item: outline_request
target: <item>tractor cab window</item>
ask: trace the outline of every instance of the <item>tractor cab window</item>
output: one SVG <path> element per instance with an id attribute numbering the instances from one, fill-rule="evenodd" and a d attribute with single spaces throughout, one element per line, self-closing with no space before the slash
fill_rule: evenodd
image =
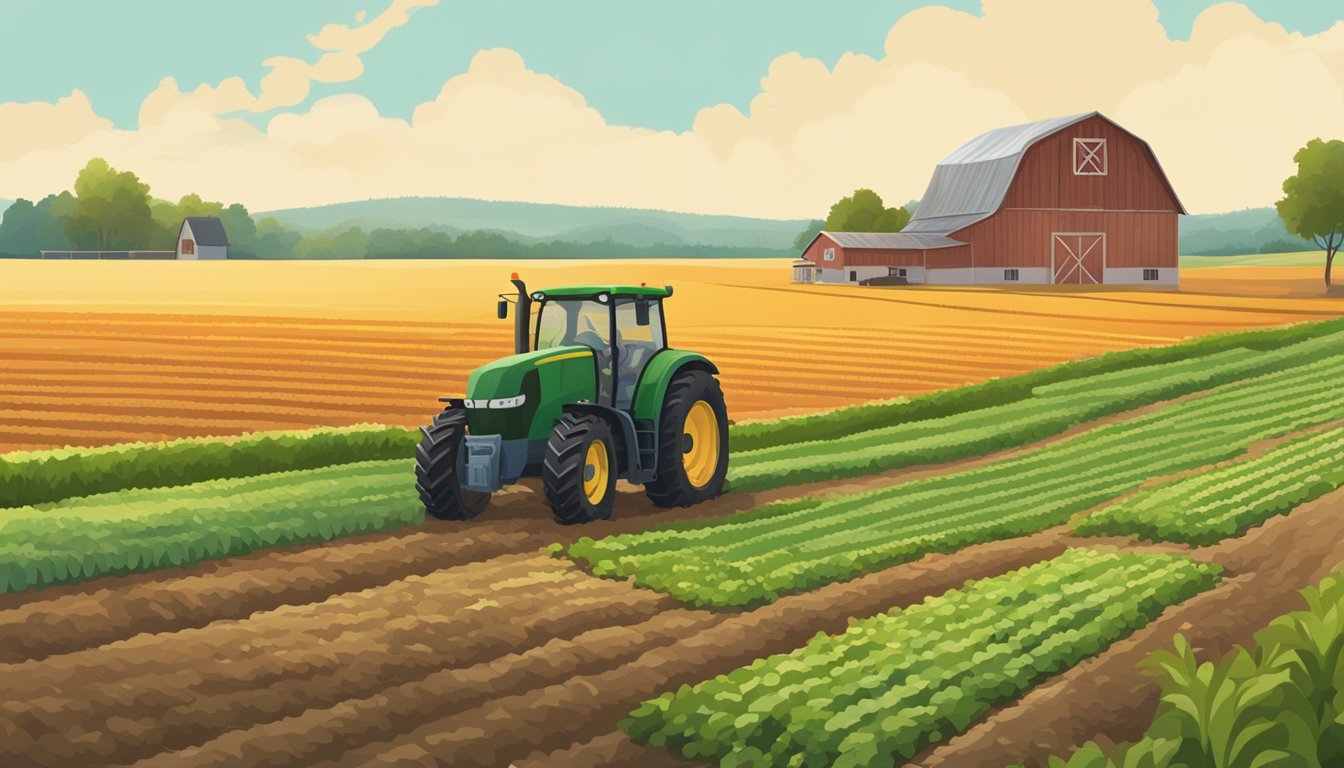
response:
<path id="1" fill-rule="evenodd" d="M 587 299 L 551 299 L 544 302 L 537 318 L 535 350 L 566 346 L 586 346 L 594 351 L 599 372 L 599 402 L 611 403 L 612 358 L 610 305 Z"/>
<path id="2" fill-rule="evenodd" d="M 638 325 L 635 299 L 618 299 L 616 306 L 618 362 L 619 368 L 616 407 L 628 410 L 632 405 L 636 384 L 645 366 L 655 354 L 666 346 L 661 311 L 661 301 L 648 300 L 649 325 Z"/>

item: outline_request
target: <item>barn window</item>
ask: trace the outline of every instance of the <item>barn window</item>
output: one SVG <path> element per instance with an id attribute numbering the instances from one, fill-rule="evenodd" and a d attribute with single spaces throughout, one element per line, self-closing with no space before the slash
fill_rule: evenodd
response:
<path id="1" fill-rule="evenodd" d="M 189 239 L 184 239 L 181 246 L 183 255 L 195 255 L 195 244 L 193 240 Z"/>
<path id="2" fill-rule="evenodd" d="M 849 273 L 849 279 L 851 282 L 855 282 L 858 280 L 857 275 L 857 271 L 852 269 Z"/>
<path id="3" fill-rule="evenodd" d="M 824 261 L 835 261 L 835 248 L 826 248 L 824 251 Z"/>
<path id="4" fill-rule="evenodd" d="M 1081 175 L 1102 176 L 1107 175 L 1107 155 L 1106 140 L 1102 138 L 1074 138 L 1074 175 Z"/>
<path id="5" fill-rule="evenodd" d="M 1159 270 L 1155 269 L 1143 269 L 1143 281 L 1155 281 L 1159 280 Z"/>
<path id="6" fill-rule="evenodd" d="M 1004 269 L 1004 281 L 1006 282 L 1019 281 L 1019 269 Z"/>
<path id="7" fill-rule="evenodd" d="M 889 270 L 889 276 L 894 277 L 899 277 L 903 278 L 907 276 L 907 272 L 906 268 L 890 267 Z"/>

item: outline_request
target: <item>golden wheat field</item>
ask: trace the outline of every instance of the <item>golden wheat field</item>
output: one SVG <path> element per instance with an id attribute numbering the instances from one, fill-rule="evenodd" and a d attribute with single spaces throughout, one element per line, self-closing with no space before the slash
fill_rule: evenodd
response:
<path id="1" fill-rule="evenodd" d="M 787 261 L 531 262 L 70 262 L 8 261 L 0 266 L 0 451 L 368 422 L 415 426 L 435 412 L 439 395 L 461 394 L 470 369 L 511 351 L 511 322 L 494 319 L 495 294 L 508 290 L 507 274 L 517 269 L 533 288 L 589 282 L 665 282 L 676 288 L 666 310 L 671 345 L 704 352 L 720 367 L 732 419 L 742 420 L 830 408 L 953 387 L 1117 349 L 1158 345 L 1206 333 L 1344 316 L 1344 300 L 1320 297 L 1319 270 L 1307 267 L 1244 267 L 1185 270 L 1181 292 L 929 287 L 879 288 L 791 285 Z"/>

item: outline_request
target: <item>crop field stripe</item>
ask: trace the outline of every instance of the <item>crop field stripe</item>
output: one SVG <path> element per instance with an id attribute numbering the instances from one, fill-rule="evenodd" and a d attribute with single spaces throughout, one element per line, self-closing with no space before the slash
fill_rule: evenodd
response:
<path id="1" fill-rule="evenodd" d="M 924 747 L 961 731 L 996 703 L 1018 695 L 1046 677 L 1100 651 L 1147 623 L 1164 609 L 1214 585 L 1218 567 L 1168 555 L 1106 554 L 1076 548 L 1054 559 L 1002 576 L 978 581 L 910 607 L 856 622 L 843 635 L 820 635 L 799 650 L 762 659 L 730 673 L 644 703 L 621 726 L 637 742 L 665 747 L 688 759 L 706 761 L 732 759 L 758 766 L 832 765 L 849 767 L 891 763 L 892 755 L 907 759 Z"/>
<path id="2" fill-rule="evenodd" d="M 192 438 L 161 443 L 127 444 L 99 448 L 42 451 L 8 454 L 0 462 L 0 498 L 9 506 L 41 503 L 140 486 L 185 485 L 189 483 L 372 460 L 399 459 L 408 462 L 419 435 L 407 429 L 368 425 L 345 428 L 251 434 L 227 440 Z"/>
<path id="3" fill-rule="evenodd" d="M 1150 478 L 1200 467 L 1236 456 L 1254 442 L 1338 419 L 1337 379 L 1344 370 L 1344 357 L 1334 357 L 1220 389 L 1194 400 L 1175 404 L 1130 421 L 1098 427 L 1068 439 L 983 467 L 820 502 L 786 502 L 715 521 L 680 524 L 639 534 L 580 540 L 567 549 L 572 556 L 590 564 L 597 575 L 619 578 L 634 576 L 638 584 L 666 592 L 696 606 L 740 607 L 775 600 L 780 594 L 805 590 L 921 556 L 1063 523 L 1071 516 L 1131 490 Z"/>
<path id="4" fill-rule="evenodd" d="M 1154 541 L 1170 541 L 1205 546 L 1241 533 L 1273 516 L 1290 512 L 1293 508 L 1320 497 L 1344 485 L 1344 471 L 1339 460 L 1344 451 L 1344 428 L 1333 428 L 1288 440 L 1260 455 L 1146 489 L 1120 503 L 1097 511 L 1075 523 L 1075 529 L 1082 535 L 1131 535 Z"/>
<path id="5" fill-rule="evenodd" d="M 101 418 L 131 415 L 138 417 L 162 417 L 162 423 L 186 421 L 220 423 L 235 421 L 245 424 L 254 419 L 284 421 L 327 417 L 330 413 L 346 413 L 353 402 L 324 405 L 321 401 L 307 401 L 272 397 L 265 400 L 243 397 L 231 398 L 229 402 L 221 402 L 219 397 L 148 397 L 107 392 L 94 402 L 72 404 L 60 396 L 31 394 L 22 396 L 8 395 L 6 404 L 18 410 L 0 409 L 0 423 L 14 415 L 34 419 L 69 420 L 67 414 L 79 414 L 82 420 L 96 421 Z M 397 405 L 392 403 L 380 403 L 378 407 L 364 410 L 372 416 L 390 415 L 423 417 L 426 407 L 422 404 Z"/>
<path id="6" fill-rule="evenodd" d="M 209 481 L 190 486 L 119 492 L 47 505 L 0 511 L 0 592 L 22 590 L 115 574 L 181 565 L 249 552 L 258 548 L 327 540 L 352 533 L 387 530 L 423 520 L 423 507 L 405 491 L 409 462 L 402 459 L 331 467 L 299 474 L 281 473 L 250 478 Z"/>
<path id="7" fill-rule="evenodd" d="M 364 372 L 371 376 L 378 377 L 420 379 L 442 383 L 443 370 L 436 366 L 432 371 L 426 371 L 423 366 L 408 366 L 403 369 L 392 366 L 343 365 L 335 362 L 323 363 L 295 361 L 289 362 L 290 358 L 283 356 L 266 361 L 265 366 L 259 366 L 257 358 L 249 357 L 220 358 L 185 355 L 164 355 L 156 353 L 152 361 L 145 364 L 157 368 L 183 368 L 195 370 L 203 364 L 236 363 L 235 370 L 263 367 L 267 370 L 316 373 L 341 372 L 354 375 Z M 67 353 L 48 351 L 31 352 L 11 351 L 6 355 L 18 359 L 46 362 L 55 361 L 65 361 L 77 367 L 105 363 L 124 363 L 126 359 L 123 355 Z"/>
<path id="8" fill-rule="evenodd" d="M 364 405 L 364 399 L 353 393 L 310 391 L 303 388 L 295 388 L 288 392 L 274 388 L 236 388 L 229 385 L 213 387 L 211 393 L 186 391 L 160 393 L 134 385 L 110 383 L 102 387 L 92 387 L 85 383 L 73 385 L 10 385 L 0 382 L 0 393 L 13 404 L 26 406 L 57 405 L 68 406 L 70 397 L 134 404 L 163 402 L 199 404 L 202 410 L 228 411 L 229 406 L 221 404 L 221 393 L 227 393 L 228 402 L 271 407 L 288 406 L 292 413 L 304 412 L 321 413 Z M 380 409 L 387 412 L 401 412 L 413 408 L 415 413 L 424 416 L 423 396 L 404 395 L 405 399 L 401 401 L 390 398 L 379 403 Z M 304 396 L 298 401 L 284 394 Z M 383 396 L 394 394 L 384 391 Z"/>
<path id="9" fill-rule="evenodd" d="M 1287 365 L 1344 350 L 1344 334 L 1334 334 L 1269 352 L 1234 351 L 1192 361 L 1178 360 L 1145 368 L 1150 379 L 1125 387 L 1125 372 L 1102 374 L 1093 380 L 1099 384 L 1113 384 L 1074 398 L 1050 398 L 1048 389 L 1028 398 L 930 420 L 850 433 L 843 437 L 772 446 L 739 452 L 730 468 L 729 483 L 734 490 L 750 491 L 815 480 L 849 477 L 921 463 L 952 460 L 989 452 L 986 448 L 1017 446 L 1061 432 L 1073 425 L 1162 400 L 1197 392 L 1215 385 L 1239 381 Z"/>

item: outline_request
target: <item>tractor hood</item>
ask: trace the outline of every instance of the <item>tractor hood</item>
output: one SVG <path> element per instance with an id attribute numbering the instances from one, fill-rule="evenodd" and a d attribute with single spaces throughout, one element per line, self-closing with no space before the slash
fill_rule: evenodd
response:
<path id="1" fill-rule="evenodd" d="M 587 367 L 591 368 L 593 353 L 587 346 L 575 345 L 534 351 L 508 356 L 476 368 L 469 376 L 466 397 L 472 400 L 494 400 L 511 398 L 525 393 L 523 388 L 528 375 L 544 366 L 568 360 L 587 358 Z"/>
<path id="2" fill-rule="evenodd" d="M 498 434 L 505 440 L 524 439 L 543 442 L 562 415 L 565 403 L 596 400 L 597 375 L 593 350 L 584 346 L 565 346 L 512 355 L 477 368 L 469 377 L 465 401 L 471 433 L 478 435 Z"/>

